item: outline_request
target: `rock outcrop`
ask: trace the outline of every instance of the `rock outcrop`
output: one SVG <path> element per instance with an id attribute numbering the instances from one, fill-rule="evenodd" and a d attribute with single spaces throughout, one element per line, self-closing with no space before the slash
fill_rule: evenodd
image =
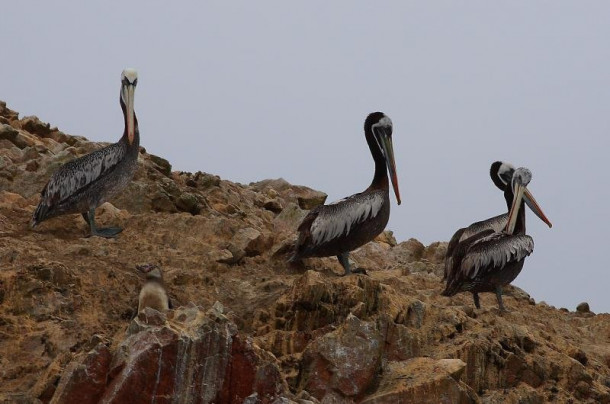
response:
<path id="1" fill-rule="evenodd" d="M 507 287 L 505 302 L 510 313 L 498 313 L 493 296 L 482 295 L 483 310 L 473 309 L 470 296 L 441 297 L 442 259 L 447 243 L 424 246 L 415 239 L 399 242 L 387 231 L 351 256 L 370 276 L 338 277 L 343 271 L 335 258 L 313 258 L 298 266 L 286 264 L 298 224 L 308 210 L 325 201 L 325 194 L 278 179 L 244 185 L 230 182 L 210 174 L 173 172 L 170 163 L 141 149 L 136 178 L 120 196 L 98 209 L 99 224 L 114 223 L 126 228 L 117 239 L 86 238 L 86 225 L 77 214 L 50 219 L 33 230 L 27 226 L 42 187 L 58 165 L 102 146 L 80 137 L 67 135 L 34 117 L 21 118 L 0 102 L 0 402 L 33 403 L 143 402 L 170 403 L 518 403 L 573 402 L 610 403 L 610 315 L 593 313 L 584 304 L 574 313 L 538 303 L 519 288 Z M 162 266 L 166 285 L 175 309 L 162 314 L 149 308 L 136 317 L 138 292 L 143 279 L 134 266 L 149 262 Z"/>

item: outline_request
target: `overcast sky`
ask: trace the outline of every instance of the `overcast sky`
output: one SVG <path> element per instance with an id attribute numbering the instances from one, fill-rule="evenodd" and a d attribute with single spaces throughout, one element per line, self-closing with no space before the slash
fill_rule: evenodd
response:
<path id="1" fill-rule="evenodd" d="M 610 1 L 529 1 L 495 2 L 484 1 L 390 2 L 320 1 L 294 2 L 179 2 L 70 1 L 4 2 L 0 16 L 1 60 L 0 98 L 23 115 L 36 115 L 72 135 L 82 135 L 94 141 L 117 141 L 124 125 L 119 104 L 120 73 L 125 66 L 138 68 L 139 78 L 135 101 L 143 147 L 168 159 L 176 170 L 205 171 L 242 183 L 277 177 L 325 191 L 331 201 L 364 190 L 372 178 L 373 165 L 362 130 L 366 114 L 380 109 L 394 121 L 394 144 L 403 205 L 393 204 L 389 227 L 401 241 L 414 236 L 426 244 L 436 240 L 448 240 L 457 228 L 505 211 L 505 201 L 488 176 L 490 162 L 502 159 L 531 169 L 534 177 L 529 187 L 554 225 L 551 230 L 528 211 L 528 231 L 537 245 L 514 284 L 524 288 L 537 300 L 574 309 L 579 302 L 588 301 L 594 311 L 610 311 L 608 251 L 609 202 L 608 161 L 610 119 Z"/>

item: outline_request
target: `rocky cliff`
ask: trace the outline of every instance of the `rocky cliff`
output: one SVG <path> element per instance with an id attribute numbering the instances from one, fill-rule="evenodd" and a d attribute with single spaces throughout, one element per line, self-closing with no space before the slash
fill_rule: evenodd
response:
<path id="1" fill-rule="evenodd" d="M 211 174 L 174 172 L 168 162 L 141 149 L 138 172 L 125 193 L 97 210 L 101 225 L 122 225 L 126 230 L 116 239 L 86 238 L 86 225 L 78 214 L 51 219 L 33 230 L 27 226 L 40 191 L 52 172 L 64 162 L 102 146 L 81 137 L 67 135 L 34 117 L 21 118 L 0 102 L 0 402 L 31 403 L 356 403 L 475 403 L 610 402 L 610 316 L 583 311 L 572 312 L 539 303 L 518 288 L 508 288 L 505 302 L 510 313 L 499 313 L 492 295 L 482 295 L 483 310 L 474 310 L 470 296 L 441 297 L 441 261 L 447 244 L 435 243 L 426 247 L 414 239 L 397 243 L 389 231 L 353 254 L 353 259 L 370 274 L 340 277 L 342 270 L 335 259 L 311 259 L 297 267 L 285 263 L 299 222 L 309 209 L 324 201 L 325 194 L 278 179 L 244 185 L 225 181 Z M 149 309 L 136 316 L 137 296 L 144 277 L 134 266 L 149 263 L 160 265 L 175 309 L 162 313 Z"/>

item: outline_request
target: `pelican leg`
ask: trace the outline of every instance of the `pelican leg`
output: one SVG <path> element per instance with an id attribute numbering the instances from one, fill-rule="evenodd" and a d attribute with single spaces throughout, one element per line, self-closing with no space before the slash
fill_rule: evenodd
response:
<path id="1" fill-rule="evenodd" d="M 349 261 L 349 252 L 345 252 L 343 253 L 337 256 L 337 257 L 339 261 L 345 270 L 345 272 L 343 276 L 349 275 L 355 273 L 365 274 L 366 276 L 366 270 L 360 268 L 356 268 L 352 270 Z"/>
<path id="2" fill-rule="evenodd" d="M 481 308 L 478 293 L 474 292 L 472 292 L 474 303 L 476 308 L 479 309 Z"/>
<path id="3" fill-rule="evenodd" d="M 118 227 L 98 228 L 95 223 L 95 208 L 91 208 L 87 213 L 82 213 L 83 218 L 86 220 L 90 227 L 91 236 L 97 236 L 107 238 L 113 238 L 123 230 L 122 228 Z"/>
<path id="4" fill-rule="evenodd" d="M 339 255 L 337 255 L 337 258 L 343 267 L 345 271 L 344 276 L 347 275 L 351 274 L 351 270 L 348 257 L 349 253 L 346 252 Z"/>
<path id="5" fill-rule="evenodd" d="M 499 307 L 499 308 L 501 312 L 505 312 L 507 311 L 504 306 L 502 296 L 502 288 L 501 286 L 497 286 L 495 291 Z"/>

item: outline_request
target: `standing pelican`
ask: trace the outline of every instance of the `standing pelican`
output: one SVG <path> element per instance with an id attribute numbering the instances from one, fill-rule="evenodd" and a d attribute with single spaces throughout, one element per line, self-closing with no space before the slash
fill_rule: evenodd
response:
<path id="1" fill-rule="evenodd" d="M 298 228 L 299 233 L 294 256 L 289 260 L 294 261 L 308 257 L 336 256 L 343 267 L 346 275 L 352 272 L 348 258 L 349 252 L 372 240 L 383 231 L 389 219 L 390 209 L 388 171 L 390 175 L 397 202 L 400 206 L 400 200 L 392 140 L 392 121 L 388 116 L 380 112 L 373 112 L 366 118 L 364 126 L 365 137 L 375 163 L 375 173 L 370 186 L 362 192 L 330 204 L 315 207 L 304 219 Z M 361 269 L 353 272 L 363 272 Z"/>
<path id="2" fill-rule="evenodd" d="M 485 230 L 492 230 L 495 232 L 500 232 L 505 227 L 508 220 L 508 213 L 504 213 L 485 220 L 472 223 L 467 227 L 457 230 L 449 241 L 445 257 L 445 266 L 443 280 L 445 280 L 453 262 L 453 256 L 459 243 Z M 507 185 L 511 182 L 515 169 L 513 165 L 509 163 L 501 161 L 497 161 L 491 164 L 490 171 L 490 177 L 497 188 L 504 192 Z M 532 202 L 533 198 L 529 191 L 525 188 L 524 201 L 537 216 L 538 214 Z M 543 221 L 545 219 L 539 216 Z"/>
<path id="3" fill-rule="evenodd" d="M 90 226 L 91 235 L 105 237 L 114 237 L 123 230 L 117 227 L 105 228 L 98 228 L 95 223 L 95 209 L 126 186 L 132 179 L 136 170 L 139 147 L 139 134 L 138 123 L 134 110 L 134 94 L 137 83 L 137 72 L 133 69 L 125 69 L 122 73 L 121 80 L 120 103 L 124 117 L 125 127 L 123 135 L 118 142 L 71 161 L 65 164 L 53 174 L 41 193 L 41 200 L 33 215 L 31 223 L 32 227 L 47 219 L 61 215 L 73 213 L 80 213 Z"/>
<path id="4" fill-rule="evenodd" d="M 500 310 L 505 311 L 502 299 L 502 287 L 512 282 L 518 275 L 523 267 L 525 258 L 533 252 L 534 243 L 532 238 L 525 234 L 526 230 L 525 223 L 524 195 L 527 191 L 527 186 L 531 179 L 531 172 L 526 168 L 520 168 L 514 171 L 510 186 L 505 187 L 505 198 L 509 209 L 507 222 L 503 231 L 497 233 L 492 229 L 488 229 L 472 236 L 459 243 L 455 250 L 452 265 L 447 274 L 447 284 L 442 296 L 452 296 L 460 292 L 469 291 L 473 294 L 475 306 L 480 309 L 478 292 L 495 292 Z M 528 192 L 532 209 L 548 226 L 552 226 L 531 194 Z"/>

